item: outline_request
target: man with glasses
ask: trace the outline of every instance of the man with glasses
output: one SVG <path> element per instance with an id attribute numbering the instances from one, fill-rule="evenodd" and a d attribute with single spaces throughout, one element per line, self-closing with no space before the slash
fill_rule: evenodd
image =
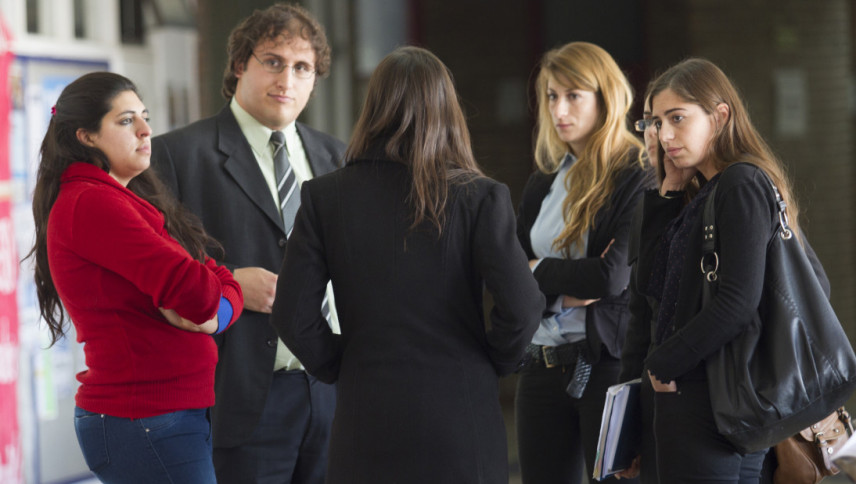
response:
<path id="1" fill-rule="evenodd" d="M 618 380 L 622 382 L 637 378 L 643 373 L 643 363 L 646 356 L 651 337 L 650 332 L 643 329 L 648 327 L 648 322 L 656 312 L 657 300 L 640 294 L 637 287 L 637 275 L 641 233 L 643 204 L 639 202 L 631 224 L 630 237 L 628 247 L 628 261 L 632 267 L 629 284 L 630 296 L 629 305 L 633 318 L 627 327 L 621 361 L 621 372 Z M 653 426 L 653 390 L 650 386 L 650 381 L 646 379 L 643 383 L 641 406 L 641 426 L 642 432 L 639 459 L 634 460 L 632 467 L 617 474 L 620 478 L 627 479 L 639 477 L 642 484 L 659 482 L 657 472 Z M 652 174 L 658 168 L 658 155 L 659 143 L 657 130 L 653 123 L 650 100 L 646 99 L 643 109 L 643 118 L 634 122 L 635 131 L 642 134 L 648 161 L 653 169 Z M 640 318 L 646 320 L 642 323 L 638 322 Z"/>
<path id="2" fill-rule="evenodd" d="M 223 95 L 231 100 L 217 115 L 152 139 L 152 165 L 184 205 L 201 218 L 204 228 L 224 246 L 222 262 L 232 270 L 244 293 L 244 313 L 228 333 L 217 337 L 219 357 L 215 380 L 216 403 L 211 412 L 215 467 L 219 483 L 245 482 L 316 483 L 324 482 L 328 439 L 335 403 L 335 387 L 321 383 L 308 374 L 275 333 L 269 321 L 279 271 L 299 201 L 299 182 L 335 170 L 343 161 L 344 143 L 297 122 L 318 79 L 329 74 L 330 50 L 323 29 L 311 15 L 299 6 L 278 4 L 252 14 L 233 30 L 228 41 L 229 63 L 223 78 Z M 327 304 L 318 311 L 328 317 Z"/>
<path id="3" fill-rule="evenodd" d="M 649 163 L 656 168 L 658 159 L 658 153 L 659 143 L 657 131 L 653 124 L 650 107 L 646 102 L 643 113 L 643 118 L 634 122 L 635 131 L 642 134 Z"/>

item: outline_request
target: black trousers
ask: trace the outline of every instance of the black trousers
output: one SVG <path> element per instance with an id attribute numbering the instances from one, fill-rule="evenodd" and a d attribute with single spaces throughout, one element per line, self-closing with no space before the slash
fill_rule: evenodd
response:
<path id="1" fill-rule="evenodd" d="M 683 377 L 676 380 L 677 392 L 654 394 L 654 435 L 656 443 L 657 470 L 660 483 L 723 484 L 727 483 L 758 484 L 766 450 L 746 455 L 739 453 L 717 430 L 712 412 L 708 385 L 703 364 Z"/>
<path id="2" fill-rule="evenodd" d="M 654 434 L 654 391 L 647 373 L 641 380 L 640 400 L 641 404 L 641 447 L 640 452 L 641 458 L 639 479 L 641 484 L 660 484 L 658 476 L 657 469 L 656 441 Z"/>
<path id="3" fill-rule="evenodd" d="M 596 453 L 596 448 L 607 388 L 617 383 L 620 366 L 619 361 L 604 352 L 599 362 L 593 366 L 590 379 L 581 398 L 577 399 L 571 398 L 565 391 L 567 378 L 562 367 L 547 368 L 543 366 L 531 367 L 522 370 L 519 375 L 516 396 L 515 411 L 518 447 L 522 479 L 523 484 L 579 484 L 584 471 L 591 477 Z M 618 482 L 613 477 L 600 482 Z M 622 483 L 635 483 L 637 480 L 621 480 Z"/>
<path id="4" fill-rule="evenodd" d="M 326 474 L 329 438 L 335 409 L 336 393 L 335 385 L 324 384 L 302 370 L 275 372 L 260 422 L 247 442 L 235 448 L 214 448 L 213 457 L 218 484 L 323 484 Z"/>

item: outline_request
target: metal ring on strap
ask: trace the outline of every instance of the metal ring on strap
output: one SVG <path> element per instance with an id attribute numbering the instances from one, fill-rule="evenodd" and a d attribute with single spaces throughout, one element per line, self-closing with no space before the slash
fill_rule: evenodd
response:
<path id="1" fill-rule="evenodd" d="M 705 259 L 708 254 L 703 255 L 700 261 L 700 265 L 701 271 L 705 276 L 708 282 L 713 282 L 717 280 L 717 274 L 719 262 L 717 252 L 711 252 L 714 258 L 713 265 L 712 269 L 708 270 L 705 263 Z"/>

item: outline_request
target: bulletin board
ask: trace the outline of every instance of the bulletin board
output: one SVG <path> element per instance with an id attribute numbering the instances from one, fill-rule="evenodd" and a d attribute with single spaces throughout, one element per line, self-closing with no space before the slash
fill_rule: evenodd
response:
<path id="1" fill-rule="evenodd" d="M 17 306 L 19 361 L 17 392 L 19 421 L 24 470 L 28 482 L 67 482 L 90 475 L 78 447 L 73 423 L 74 395 L 78 385 L 75 374 L 85 368 L 82 347 L 76 343 L 73 331 L 48 350 L 49 333 L 45 324 L 40 320 L 31 260 L 20 263 L 17 280 Z M 32 196 L 39 159 L 39 149 L 51 117 L 51 109 L 63 88 L 79 76 L 89 72 L 108 69 L 108 63 L 54 58 L 18 56 L 11 63 L 8 79 L 11 98 L 9 176 L 11 217 L 18 260 L 22 260 L 31 249 L 34 239 L 34 224 L 32 214 Z"/>

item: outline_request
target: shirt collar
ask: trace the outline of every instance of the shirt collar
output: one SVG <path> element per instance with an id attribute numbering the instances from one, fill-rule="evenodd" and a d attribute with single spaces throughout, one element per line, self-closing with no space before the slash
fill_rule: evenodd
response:
<path id="1" fill-rule="evenodd" d="M 126 188 L 113 178 L 105 171 L 91 163 L 81 162 L 74 162 L 67 167 L 61 176 L 61 181 L 65 182 L 75 178 L 88 179 L 93 180 L 123 188 Z"/>
<path id="2" fill-rule="evenodd" d="M 565 156 L 563 157 L 562 161 L 559 166 L 559 170 L 568 170 L 573 164 L 577 159 L 572 153 L 566 152 Z"/>
<path id="3" fill-rule="evenodd" d="M 100 183 L 114 188 L 119 190 L 139 203 L 147 210 L 160 215 L 160 211 L 148 202 L 113 178 L 109 173 L 98 167 L 90 163 L 84 162 L 74 162 L 67 167 L 61 176 L 61 183 L 67 183 L 85 181 L 92 183 Z"/>
<path id="4" fill-rule="evenodd" d="M 230 108 L 242 132 L 253 150 L 257 153 L 267 153 L 270 151 L 269 146 L 270 138 L 273 131 L 259 122 L 259 121 L 241 107 L 234 96 L 230 103 Z M 296 134 L 296 122 L 292 122 L 281 130 L 288 139 Z"/>

